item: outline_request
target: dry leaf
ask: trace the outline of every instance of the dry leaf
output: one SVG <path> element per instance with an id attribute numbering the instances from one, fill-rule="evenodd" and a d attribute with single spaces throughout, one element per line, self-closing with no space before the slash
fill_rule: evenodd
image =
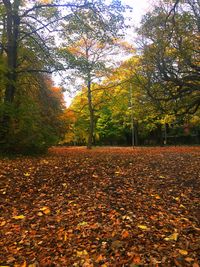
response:
<path id="1" fill-rule="evenodd" d="M 82 222 L 81 222 L 77 225 L 80 226 L 84 226 L 88 225 L 88 223 L 84 221 Z"/>
<path id="2" fill-rule="evenodd" d="M 178 250 L 180 254 L 185 256 L 188 255 L 188 251 L 180 249 Z"/>
<path id="3" fill-rule="evenodd" d="M 23 264 L 14 264 L 14 267 L 26 267 L 27 265 L 26 261 L 24 261 Z"/>
<path id="4" fill-rule="evenodd" d="M 178 237 L 178 233 L 176 232 L 172 234 L 165 238 L 164 239 L 164 240 L 169 241 L 177 241 Z"/>
<path id="5" fill-rule="evenodd" d="M 149 228 L 145 225 L 137 225 L 138 227 L 139 228 L 143 230 L 149 230 Z"/>
<path id="6" fill-rule="evenodd" d="M 19 215 L 17 216 L 13 216 L 14 219 L 19 220 L 24 219 L 26 217 L 23 215 Z"/>
<path id="7" fill-rule="evenodd" d="M 2 221 L 0 224 L 0 225 L 2 228 L 5 224 L 6 226 L 6 221 Z M 1 267 L 1 266 L 0 265 L 0 267 Z"/>
<path id="8" fill-rule="evenodd" d="M 43 210 L 43 213 L 47 215 L 48 215 L 52 212 L 51 211 L 48 207 L 47 209 Z"/>
<path id="9" fill-rule="evenodd" d="M 49 207 L 45 206 L 39 209 L 43 212 L 43 213 L 47 215 L 51 213 L 51 211 Z"/>
<path id="10" fill-rule="evenodd" d="M 64 233 L 64 239 L 65 243 L 67 240 L 67 235 L 65 231 Z"/>
<path id="11" fill-rule="evenodd" d="M 28 267 L 38 267 L 38 264 L 36 263 L 31 263 L 33 264 L 29 264 Z"/>
<path id="12" fill-rule="evenodd" d="M 95 261 L 97 263 L 98 263 L 104 259 L 102 255 L 99 255 Z"/>
<path id="13" fill-rule="evenodd" d="M 77 257 L 83 257 L 88 255 L 88 252 L 85 250 L 81 251 L 77 251 Z"/>
<path id="14" fill-rule="evenodd" d="M 136 264 L 140 264 L 141 263 L 141 259 L 139 255 L 135 255 L 132 261 L 132 263 Z"/>
<path id="15" fill-rule="evenodd" d="M 185 259 L 186 262 L 193 262 L 195 260 L 193 258 L 187 257 Z"/>
<path id="16" fill-rule="evenodd" d="M 129 232 L 126 230 L 125 229 L 122 233 L 122 238 L 126 238 L 129 237 Z"/>

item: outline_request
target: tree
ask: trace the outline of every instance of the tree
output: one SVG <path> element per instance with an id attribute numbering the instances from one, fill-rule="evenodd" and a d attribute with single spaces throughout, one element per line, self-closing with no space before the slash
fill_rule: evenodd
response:
<path id="1" fill-rule="evenodd" d="M 27 74 L 19 77 L 16 86 L 15 100 L 10 106 L 0 105 L 0 116 L 6 114 L 10 117 L 9 126 L 9 131 L 3 140 L 1 138 L 1 150 L 3 147 L 3 151 L 15 153 L 35 153 L 44 151 L 51 145 L 56 143 L 64 134 L 64 122 L 62 115 L 64 108 L 64 103 L 61 89 L 54 87 L 50 77 L 46 75 L 42 74 L 33 75 Z M 4 129 L 1 128 L 5 125 L 0 124 L 0 129 L 1 133 Z"/>
<path id="2" fill-rule="evenodd" d="M 95 126 L 94 136 L 98 144 L 108 144 L 112 145 L 117 144 L 131 144 L 131 125 L 134 124 L 135 142 L 136 145 L 143 141 L 144 139 L 149 137 L 151 133 L 158 131 L 161 127 L 162 120 L 164 116 L 143 89 L 138 81 L 138 75 L 137 71 L 140 67 L 140 57 L 134 55 L 132 58 L 124 62 L 110 74 L 108 78 L 98 84 L 93 85 L 93 89 L 95 92 L 93 99 L 93 105 L 95 109 Z M 72 142 L 75 138 L 78 140 L 85 140 L 88 124 L 88 114 L 86 94 L 86 88 L 83 88 L 82 92 L 75 97 L 69 109 L 74 114 L 75 118 L 72 123 L 72 127 L 74 135 L 72 136 L 69 131 L 67 135 Z M 162 137 L 160 132 L 158 139 Z"/>
<path id="3" fill-rule="evenodd" d="M 183 3 L 179 1 L 172 3 L 168 1 L 162 1 L 160 5 L 155 7 L 153 11 L 148 13 L 142 20 L 142 24 L 138 32 L 141 36 L 140 41 L 142 52 L 142 66 L 140 74 L 147 79 L 141 80 L 141 84 L 146 90 L 149 96 L 157 102 L 161 109 L 170 111 L 177 116 L 190 113 L 196 113 L 200 105 L 200 70 L 199 66 L 200 56 L 199 50 L 200 16 L 200 5 L 199 1 L 192 1 L 188 0 Z"/>
<path id="4" fill-rule="evenodd" d="M 47 1 L 37 1 L 33 4 L 27 1 L 17 0 L 12 1 L 8 0 L 2 0 L 0 3 L 0 9 L 3 14 L 3 22 L 2 29 L 0 46 L 5 55 L 7 66 L 7 73 L 6 71 L 7 82 L 5 92 L 5 97 L 4 101 L 9 103 L 13 102 L 15 93 L 15 85 L 18 74 L 24 71 L 51 72 L 52 70 L 52 63 L 56 63 L 53 59 L 53 53 L 51 54 L 48 50 L 52 51 L 51 40 L 52 42 L 52 31 L 55 31 L 55 26 L 57 26 L 57 22 L 63 19 L 63 17 L 59 11 L 59 8 L 63 7 L 68 8 L 79 8 L 87 6 L 87 4 L 78 4 L 70 3 L 62 4 L 52 1 L 45 3 Z M 43 52 L 39 59 L 43 59 L 44 64 L 42 69 L 19 69 L 24 58 L 21 58 L 19 53 L 20 47 L 27 47 L 27 45 L 35 51 Z M 65 18 L 68 15 L 64 15 Z M 49 67 L 51 68 L 44 68 Z"/>
<path id="5" fill-rule="evenodd" d="M 6 144 L 9 139 L 10 128 L 12 128 L 12 119 L 13 113 L 8 111 L 15 107 L 15 102 L 19 100 L 17 91 L 22 90 L 18 83 L 25 77 L 32 75 L 34 79 L 36 78 L 35 74 L 40 74 L 37 76 L 42 77 L 40 73 L 51 73 L 58 70 L 63 70 L 69 67 L 68 64 L 64 66 L 59 62 L 56 52 L 55 38 L 56 38 L 55 32 L 57 32 L 59 27 L 59 22 L 65 18 L 67 20 L 75 10 L 83 8 L 92 9 L 101 16 L 101 12 L 99 11 L 103 5 L 101 2 L 93 0 L 89 1 L 70 1 L 66 3 L 65 1 L 44 1 L 0 0 L 0 14 L 2 15 L 0 19 L 0 53 L 1 85 L 1 89 L 0 93 L 2 106 L 1 111 L 1 116 L 0 120 L 1 124 L 1 129 L 0 136 L 1 144 Z M 43 83 L 43 78 L 41 78 L 41 86 Z"/>
<path id="6" fill-rule="evenodd" d="M 105 11 L 105 16 L 93 9 L 75 11 L 69 20 L 64 23 L 64 29 L 62 35 L 66 41 L 63 43 L 62 54 L 66 57 L 68 62 L 70 62 L 75 71 L 69 75 L 74 75 L 77 77 L 82 78 L 87 89 L 87 97 L 90 121 L 87 147 L 91 149 L 94 139 L 94 112 L 93 95 L 96 89 L 92 88 L 92 84 L 96 81 L 100 80 L 107 75 L 108 71 L 112 65 L 111 62 L 111 57 L 116 51 L 116 47 L 120 45 L 116 43 L 116 39 L 119 35 L 119 31 L 122 31 L 124 26 L 124 19 L 121 13 L 125 8 L 118 2 L 114 3 L 116 4 L 104 6 Z"/>

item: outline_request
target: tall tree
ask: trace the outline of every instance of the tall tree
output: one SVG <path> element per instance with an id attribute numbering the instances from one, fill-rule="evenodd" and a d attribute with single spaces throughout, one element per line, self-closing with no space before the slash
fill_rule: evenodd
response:
<path id="1" fill-rule="evenodd" d="M 153 11 L 148 13 L 142 20 L 142 24 L 139 30 L 141 47 L 143 55 L 141 73 L 146 79 L 141 81 L 141 85 L 145 87 L 149 95 L 164 109 L 171 109 L 171 112 L 177 115 L 188 113 L 195 113 L 198 109 L 200 105 L 200 68 L 199 64 L 200 60 L 199 41 L 200 27 L 200 5 L 199 1 L 186 0 L 183 4 L 182 1 L 162 1 L 157 5 Z"/>
<path id="2" fill-rule="evenodd" d="M 63 55 L 67 57 L 68 63 L 70 58 L 72 68 L 74 68 L 74 72 L 69 74 L 83 79 L 85 86 L 87 89 L 87 96 L 90 121 L 87 146 L 90 149 L 94 140 L 94 111 L 93 96 L 95 89 L 91 87 L 93 83 L 105 77 L 112 65 L 112 57 L 118 53 L 119 53 L 119 44 L 116 40 L 119 36 L 119 32 L 123 33 L 124 23 L 124 18 L 122 15 L 122 11 L 124 11 L 124 7 L 117 1 L 110 5 L 104 5 L 104 17 L 98 10 L 94 9 L 75 11 L 71 17 L 71 19 L 64 23 L 63 37 L 67 41 L 63 43 L 64 48 L 62 50 Z"/>
<path id="3" fill-rule="evenodd" d="M 101 12 L 100 10 L 103 6 L 102 2 L 93 0 L 89 1 L 60 1 L 62 0 L 49 1 L 1 0 L 0 3 L 0 12 L 2 15 L 0 21 L 0 68 L 4 70 L 1 73 L 1 81 L 3 81 L 1 87 L 1 101 L 4 105 L 3 111 L 0 118 L 1 126 L 0 139 L 2 144 L 8 140 L 9 131 L 11 120 L 11 114 L 7 110 L 14 104 L 19 88 L 18 84 L 24 75 L 32 74 L 33 76 L 37 73 L 51 73 L 56 70 L 61 69 L 63 70 L 63 66 L 58 61 L 55 51 L 55 32 L 59 31 L 59 22 L 65 18 L 66 19 L 70 18 L 72 13 L 77 9 L 85 8 L 94 10 L 96 12 L 101 16 Z"/>

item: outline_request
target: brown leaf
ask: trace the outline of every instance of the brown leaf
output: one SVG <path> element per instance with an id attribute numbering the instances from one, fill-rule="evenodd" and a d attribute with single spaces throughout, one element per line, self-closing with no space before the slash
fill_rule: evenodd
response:
<path id="1" fill-rule="evenodd" d="M 6 221 L 2 221 L 0 224 L 0 227 L 4 227 L 2 226 L 6 225 Z"/>
<path id="2" fill-rule="evenodd" d="M 180 249 L 178 250 L 180 254 L 185 256 L 188 255 L 188 251 Z"/>
<path id="3" fill-rule="evenodd" d="M 122 235 L 123 240 L 124 239 L 129 237 L 130 235 L 128 231 L 127 230 L 123 230 Z"/>
<path id="4" fill-rule="evenodd" d="M 97 263 L 98 263 L 104 259 L 104 257 L 100 254 L 95 261 Z"/>

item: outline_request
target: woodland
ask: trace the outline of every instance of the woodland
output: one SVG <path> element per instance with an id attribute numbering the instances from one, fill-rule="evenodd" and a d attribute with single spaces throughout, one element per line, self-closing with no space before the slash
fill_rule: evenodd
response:
<path id="1" fill-rule="evenodd" d="M 131 24 L 132 8 L 118 0 L 0 0 L 0 267 L 69 267 L 136 267 L 143 266 L 200 267 L 200 194 L 200 51 L 199 47 L 200 19 L 200 0 L 168 0 L 152 1 L 152 5 L 137 27 Z M 131 32 L 136 36 L 134 43 L 128 40 Z M 73 98 L 70 104 L 66 105 L 66 99 L 70 94 Z"/>
<path id="2" fill-rule="evenodd" d="M 199 33 L 200 25 L 200 2 L 191 0 L 183 1 L 161 1 L 143 16 L 140 26 L 136 29 L 131 27 L 126 14 L 132 14 L 129 6 L 122 5 L 120 1 L 116 0 L 109 2 L 93 0 L 89 1 L 44 1 L 0 0 L 0 146 L 2 152 L 15 153 L 38 153 L 46 151 L 51 145 L 87 145 L 88 149 L 95 145 L 149 145 L 178 144 L 199 144 L 200 119 L 199 115 L 200 95 L 199 83 L 200 77 Z M 135 45 L 128 43 L 125 38 L 127 31 L 137 31 L 137 39 Z M 64 97 L 64 92 L 70 92 L 74 97 L 70 105 L 66 107 Z M 59 86 L 54 84 L 55 75 L 59 76 Z"/>

